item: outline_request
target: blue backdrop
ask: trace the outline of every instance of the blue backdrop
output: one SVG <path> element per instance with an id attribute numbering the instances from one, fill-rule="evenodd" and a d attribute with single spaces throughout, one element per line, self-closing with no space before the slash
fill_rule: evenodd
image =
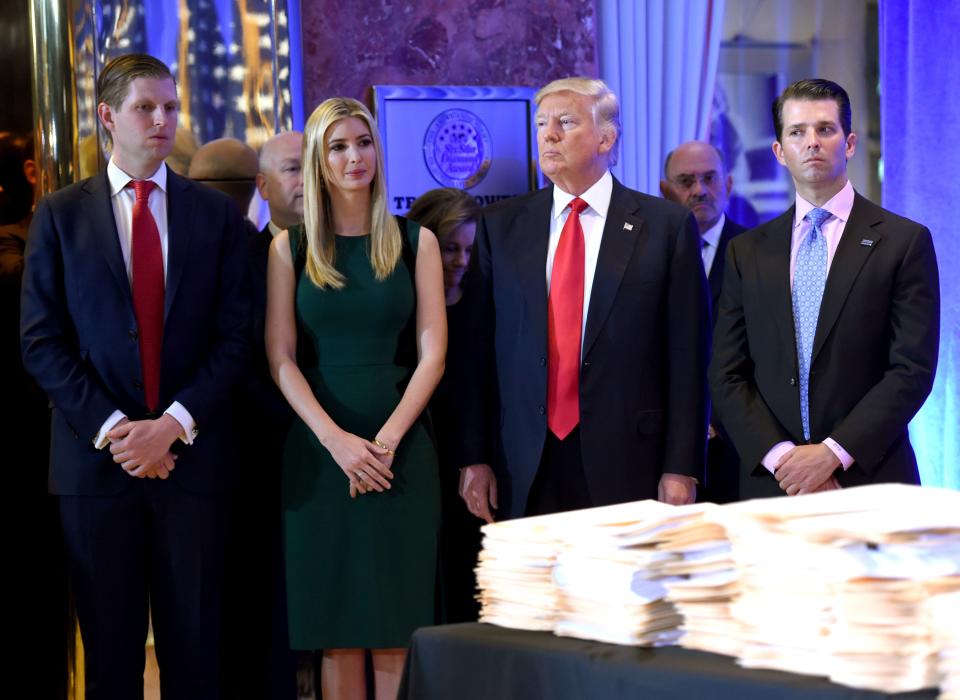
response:
<path id="1" fill-rule="evenodd" d="M 960 203 L 952 179 L 960 168 L 960 65 L 957 56 L 957 31 L 960 27 L 960 3 L 923 0 L 880 0 L 881 143 L 884 167 L 883 206 L 928 226 L 933 234 L 940 270 L 942 308 L 939 364 L 933 392 L 911 425 L 911 438 L 917 451 L 923 483 L 960 488 L 960 263 L 960 231 L 956 222 Z"/>

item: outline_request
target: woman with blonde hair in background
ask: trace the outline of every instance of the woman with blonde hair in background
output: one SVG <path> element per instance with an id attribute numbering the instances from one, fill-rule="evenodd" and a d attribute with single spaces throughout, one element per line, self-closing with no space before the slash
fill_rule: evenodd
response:
<path id="1" fill-rule="evenodd" d="M 395 698 L 410 636 L 415 628 L 435 622 L 435 584 L 440 510 L 436 455 L 421 416 L 443 372 L 446 334 L 440 251 L 434 234 L 414 222 L 388 214 L 381 142 L 370 113 L 362 104 L 349 98 L 330 98 L 313 111 L 305 129 L 304 174 L 304 224 L 277 236 L 270 250 L 266 339 L 272 375 L 298 416 L 285 445 L 282 492 L 290 646 L 300 650 L 323 649 L 321 681 L 325 699 L 366 698 L 365 649 L 371 649 L 376 699 Z"/>

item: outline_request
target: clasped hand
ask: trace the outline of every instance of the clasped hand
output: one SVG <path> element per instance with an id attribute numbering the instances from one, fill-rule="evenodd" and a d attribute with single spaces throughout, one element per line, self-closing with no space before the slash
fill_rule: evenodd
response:
<path id="1" fill-rule="evenodd" d="M 394 475 L 391 469 L 393 456 L 388 449 L 382 448 L 371 442 L 351 433 L 342 431 L 325 445 L 331 455 L 349 480 L 349 488 L 351 499 L 371 491 L 381 492 L 392 487 L 390 481 Z"/>
<path id="2" fill-rule="evenodd" d="M 177 457 L 170 450 L 171 445 L 183 433 L 180 425 L 171 415 L 165 414 L 155 420 L 129 421 L 126 417 L 107 433 L 114 462 L 118 463 L 129 475 L 139 478 L 157 478 L 166 479 L 174 468 Z"/>
<path id="3" fill-rule="evenodd" d="M 823 442 L 815 444 L 796 446 L 784 454 L 777 463 L 774 474 L 782 490 L 791 496 L 841 488 L 834 475 L 836 468 L 842 465 L 839 459 Z"/>

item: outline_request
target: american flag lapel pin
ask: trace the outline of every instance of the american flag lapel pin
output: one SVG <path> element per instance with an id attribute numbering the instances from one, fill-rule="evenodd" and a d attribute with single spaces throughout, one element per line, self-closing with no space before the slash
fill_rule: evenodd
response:
<path id="1" fill-rule="evenodd" d="M 860 245 L 866 247 L 871 247 L 874 243 L 874 241 L 870 239 L 863 239 L 860 241 Z"/>
<path id="2" fill-rule="evenodd" d="M 623 225 L 623 229 L 628 230 L 626 231 L 631 231 L 633 230 L 633 226 L 630 222 L 625 222 Z"/>

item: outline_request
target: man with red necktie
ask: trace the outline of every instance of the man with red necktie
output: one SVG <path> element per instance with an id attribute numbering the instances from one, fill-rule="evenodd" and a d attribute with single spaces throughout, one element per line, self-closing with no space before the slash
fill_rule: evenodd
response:
<path id="1" fill-rule="evenodd" d="M 471 512 L 481 518 L 526 516 L 649 498 L 676 504 L 692 502 L 704 467 L 707 414 L 706 370 L 709 344 L 709 303 L 696 222 L 686 208 L 624 188 L 610 173 L 620 132 L 617 96 L 600 80 L 572 78 L 554 81 L 536 93 L 536 123 L 540 167 L 553 186 L 491 206 L 481 216 L 475 248 L 475 261 L 464 297 L 475 341 L 464 355 L 449 360 L 461 400 L 461 495 Z"/>
<path id="2" fill-rule="evenodd" d="M 238 210 L 227 197 L 176 175 L 163 164 L 173 145 L 179 104 L 174 79 L 166 65 L 148 55 L 131 54 L 109 61 L 98 78 L 98 115 L 113 144 L 106 172 L 53 193 L 38 203 L 27 247 L 22 297 L 21 339 L 24 362 L 53 405 L 49 488 L 57 494 L 86 659 L 86 698 L 142 698 L 148 609 L 152 615 L 163 694 L 179 698 L 218 697 L 220 579 L 223 542 L 223 503 L 233 439 L 230 395 L 246 369 L 249 350 L 249 310 L 245 271 L 245 233 Z"/>

